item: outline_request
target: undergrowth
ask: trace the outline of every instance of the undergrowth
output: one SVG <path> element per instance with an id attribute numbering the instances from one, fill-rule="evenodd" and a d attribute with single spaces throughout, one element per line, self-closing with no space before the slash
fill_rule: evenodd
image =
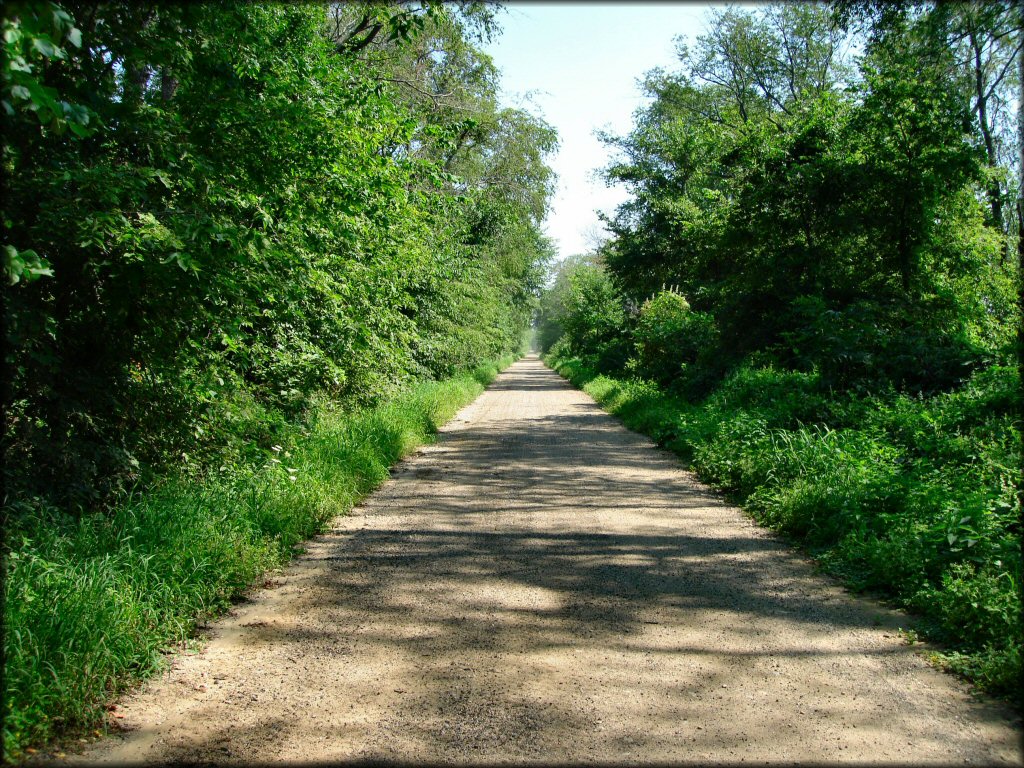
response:
<path id="1" fill-rule="evenodd" d="M 601 376 L 577 359 L 549 355 L 546 362 L 631 428 L 646 434 L 687 461 L 702 478 L 725 490 L 761 523 L 783 532 L 806 547 L 826 568 L 857 590 L 871 589 L 919 616 L 919 632 L 944 645 L 939 659 L 986 691 L 1021 701 L 1022 647 L 1020 517 L 1014 495 L 1021 464 L 1018 372 L 1009 366 L 980 371 L 954 392 L 919 398 L 896 393 L 869 397 L 841 396 L 829 392 L 813 374 L 748 367 L 737 370 L 699 403 L 672 396 L 648 381 Z"/>
<path id="2" fill-rule="evenodd" d="M 462 406 L 474 399 L 513 358 L 509 357 L 443 381 L 419 383 L 391 401 L 371 409 L 345 413 L 324 402 L 306 429 L 295 428 L 288 439 L 270 448 L 260 466 L 223 467 L 200 481 L 171 479 L 159 487 L 124 500 L 112 510 L 74 518 L 54 509 L 9 511 L 4 590 L 4 761 L 20 760 L 33 746 L 101 724 L 105 705 L 120 692 L 163 667 L 166 652 L 190 638 L 198 624 L 224 611 L 231 601 L 289 559 L 295 547 L 388 478 L 390 466 L 425 441 Z"/>

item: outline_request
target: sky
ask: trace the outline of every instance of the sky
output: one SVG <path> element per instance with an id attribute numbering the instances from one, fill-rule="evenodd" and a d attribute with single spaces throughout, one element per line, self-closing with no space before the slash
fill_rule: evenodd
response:
<path id="1" fill-rule="evenodd" d="M 587 3 L 511 2 L 498 17 L 503 32 L 485 47 L 502 73 L 502 101 L 505 106 L 524 107 L 543 118 L 558 130 L 561 147 L 551 163 L 560 180 L 546 224 L 546 234 L 553 239 L 560 258 L 590 251 L 604 230 L 595 210 L 611 213 L 628 195 L 621 186 L 609 187 L 593 173 L 608 164 L 613 154 L 593 135 L 596 129 L 607 129 L 622 135 L 630 130 L 634 110 L 647 103 L 637 82 L 648 70 L 660 66 L 672 71 L 677 65 L 674 38 L 681 35 L 691 40 L 702 31 L 709 5 L 685 2 L 637 3 Z"/>

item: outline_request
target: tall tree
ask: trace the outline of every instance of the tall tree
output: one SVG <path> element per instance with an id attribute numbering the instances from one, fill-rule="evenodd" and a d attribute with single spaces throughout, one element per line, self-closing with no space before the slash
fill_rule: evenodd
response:
<path id="1" fill-rule="evenodd" d="M 101 4 L 71 0 L 63 6 L 36 2 L 4 6 L 5 42 L 14 56 L 3 80 L 10 108 L 3 149 L 8 273 L 20 280 L 5 295 L 5 330 L 11 365 L 4 438 L 8 484 L 21 499 L 39 495 L 69 506 L 97 504 L 126 485 L 176 468 L 199 472 L 224 458 L 256 458 L 278 430 L 324 396 L 350 406 L 379 399 L 417 375 L 439 374 L 518 347 L 537 288 L 538 270 L 551 251 L 538 231 L 552 183 L 546 159 L 556 140 L 550 127 L 529 115 L 497 109 L 495 68 L 472 42 L 489 29 L 492 6 L 425 4 L 245 6 Z M 475 125 L 479 141 L 457 143 L 466 125 Z"/>

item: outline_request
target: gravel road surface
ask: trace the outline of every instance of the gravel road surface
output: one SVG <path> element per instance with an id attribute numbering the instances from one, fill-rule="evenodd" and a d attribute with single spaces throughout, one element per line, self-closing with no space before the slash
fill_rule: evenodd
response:
<path id="1" fill-rule="evenodd" d="M 631 433 L 532 356 L 518 362 L 443 429 L 439 441 L 396 466 L 391 479 L 348 517 L 338 519 L 277 580 L 210 627 L 200 652 L 179 654 L 169 672 L 120 704 L 112 721 L 121 730 L 69 762 L 269 762 L 374 761 L 412 763 L 737 763 L 1022 764 L 1019 723 L 1006 708 L 974 699 L 959 681 L 930 667 L 896 632 L 907 617 L 868 600 L 849 595 L 776 537 L 756 526 L 645 437 Z"/>

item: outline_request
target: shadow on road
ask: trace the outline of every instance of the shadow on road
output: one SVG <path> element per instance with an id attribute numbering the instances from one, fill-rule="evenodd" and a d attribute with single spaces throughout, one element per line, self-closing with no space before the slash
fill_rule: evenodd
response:
<path id="1" fill-rule="evenodd" d="M 270 710 L 245 728 L 219 729 L 197 748 L 219 759 L 247 753 L 270 732 L 289 739 L 362 740 L 365 756 L 387 761 L 416 754 L 429 762 L 441 756 L 469 762 L 476 756 L 558 761 L 568 755 L 589 755 L 588 764 L 643 756 L 645 761 L 714 755 L 717 762 L 775 755 L 789 763 L 824 759 L 842 744 L 858 747 L 860 758 L 913 763 L 909 755 L 944 754 L 951 736 L 928 719 L 935 702 L 919 701 L 897 661 L 912 654 L 893 637 L 900 615 L 842 593 L 778 540 L 742 519 L 715 494 L 695 484 L 672 457 L 617 424 L 592 403 L 578 398 L 554 412 L 529 403 L 569 388 L 561 379 L 535 365 L 501 376 L 489 393 L 515 392 L 525 406 L 504 409 L 498 396 L 467 424 L 446 432 L 439 443 L 398 468 L 393 479 L 367 504 L 361 528 L 353 520 L 313 542 L 290 581 L 292 620 L 224 630 L 274 648 L 276 659 L 324 658 L 351 697 L 352 712 L 373 711 L 374 721 L 283 719 Z M 968 704 L 978 722 L 1001 723 L 1002 712 Z M 895 731 L 904 743 L 872 752 L 872 739 L 887 744 Z M 311 677 L 310 691 L 329 684 Z"/>

